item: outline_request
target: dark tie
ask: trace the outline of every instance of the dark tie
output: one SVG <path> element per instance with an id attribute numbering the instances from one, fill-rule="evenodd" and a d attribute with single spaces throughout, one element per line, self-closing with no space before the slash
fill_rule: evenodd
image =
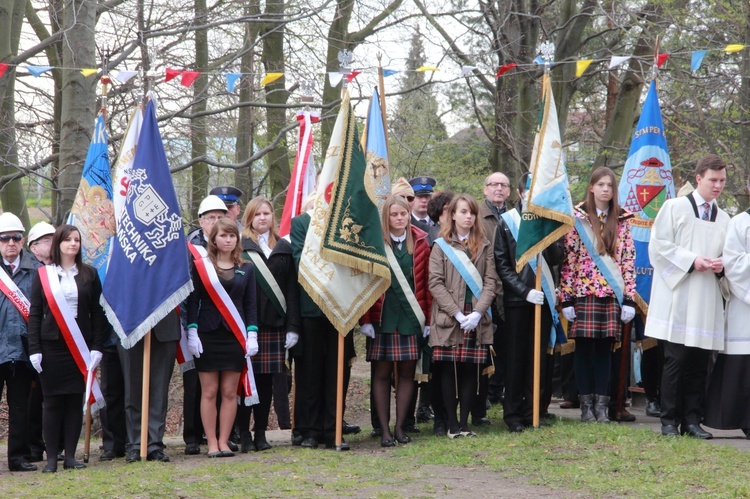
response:
<path id="1" fill-rule="evenodd" d="M 12 276 L 14 272 L 15 266 L 14 264 L 8 264 L 9 274 L 11 276 Z"/>
<path id="2" fill-rule="evenodd" d="M 701 205 L 704 209 L 701 219 L 706 221 L 710 221 L 710 217 L 711 205 L 707 202 L 705 202 Z"/>
<path id="3" fill-rule="evenodd" d="M 603 212 L 599 215 L 600 225 L 600 232 L 602 232 L 603 233 L 605 221 L 606 221 L 607 214 Z"/>

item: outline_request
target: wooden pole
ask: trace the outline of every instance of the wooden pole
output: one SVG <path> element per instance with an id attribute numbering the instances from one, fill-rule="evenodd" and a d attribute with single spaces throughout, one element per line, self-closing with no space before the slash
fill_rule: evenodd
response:
<path id="1" fill-rule="evenodd" d="M 626 380 L 628 369 L 630 362 L 629 356 L 630 350 L 630 339 L 632 323 L 632 319 L 631 321 L 623 325 L 623 331 L 621 345 L 621 350 L 617 398 L 616 403 L 617 417 L 624 409 L 625 396 L 626 386 Z"/>
<path id="2" fill-rule="evenodd" d="M 83 463 L 89 463 L 90 449 L 91 432 L 92 422 L 91 405 L 87 402 L 85 429 L 84 442 L 84 446 Z"/>
<path id="3" fill-rule="evenodd" d="M 343 425 L 344 381 L 344 335 L 338 334 L 338 352 L 337 375 L 337 388 L 336 411 L 335 444 L 337 452 L 341 450 L 343 439 Z"/>
<path id="4" fill-rule="evenodd" d="M 151 330 L 144 337 L 143 365 L 142 380 L 142 394 L 140 443 L 140 458 L 145 459 L 148 453 L 148 431 L 149 409 L 150 383 L 150 368 Z"/>
<path id="5" fill-rule="evenodd" d="M 290 365 L 291 365 L 292 382 L 292 386 L 291 413 L 291 429 L 294 430 L 296 426 L 295 409 L 296 411 L 296 361 L 293 360 Z"/>
<path id="6" fill-rule="evenodd" d="M 540 381 L 541 359 L 541 323 L 542 305 L 535 305 L 534 353 L 533 390 L 533 403 L 532 424 L 534 428 L 538 428 L 540 421 Z M 541 292 L 542 266 L 542 256 L 541 253 L 537 255 L 537 263 L 535 289 Z"/>

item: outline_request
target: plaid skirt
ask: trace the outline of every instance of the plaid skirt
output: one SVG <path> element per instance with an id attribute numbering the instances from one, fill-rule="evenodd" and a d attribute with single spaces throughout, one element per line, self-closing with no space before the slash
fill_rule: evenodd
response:
<path id="1" fill-rule="evenodd" d="M 463 341 L 460 345 L 452 346 L 432 346 L 432 362 L 442 361 L 461 362 L 479 364 L 484 364 L 488 359 L 488 345 L 477 344 L 477 335 L 475 330 L 467 332 L 463 331 Z M 467 315 L 473 311 L 471 303 L 465 303 L 463 314 Z"/>
<path id="2" fill-rule="evenodd" d="M 286 333 L 281 329 L 261 328 L 258 333 L 258 340 L 259 350 L 257 354 L 251 358 L 254 373 L 265 374 L 281 373 L 284 372 L 285 350 L 284 346 L 286 339 Z"/>
<path id="3" fill-rule="evenodd" d="M 393 362 L 398 361 L 417 360 L 419 356 L 419 352 L 417 335 L 403 335 L 396 332 L 392 333 L 376 333 L 374 339 L 369 342 L 366 359 L 368 361 L 388 361 Z"/>
<path id="4" fill-rule="evenodd" d="M 569 335 L 570 338 L 608 339 L 613 337 L 616 342 L 621 341 L 622 332 L 621 311 L 620 305 L 615 297 L 600 298 L 593 296 L 587 296 L 581 298 L 577 298 L 575 304 L 576 319 L 572 324 Z"/>

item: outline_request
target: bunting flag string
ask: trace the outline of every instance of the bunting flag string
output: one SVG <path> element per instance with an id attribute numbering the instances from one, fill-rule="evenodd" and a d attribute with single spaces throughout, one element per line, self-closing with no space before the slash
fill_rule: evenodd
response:
<path id="1" fill-rule="evenodd" d="M 748 47 L 744 44 L 728 44 L 720 48 L 660 53 L 655 56 L 623 56 L 613 55 L 601 58 L 567 60 L 556 64 L 576 63 L 576 78 L 581 77 L 592 63 L 599 62 L 606 63 L 609 70 L 615 69 L 631 59 L 646 61 L 653 60 L 656 66 L 661 68 L 671 56 L 690 55 L 690 70 L 694 73 L 700 69 L 708 52 L 719 52 L 727 55 L 737 53 Z M 282 72 L 256 73 L 210 71 L 202 72 L 183 69 L 165 68 L 162 72 L 149 72 L 148 77 L 164 75 L 163 82 L 168 82 L 178 77 L 181 85 L 189 88 L 201 74 L 212 76 L 224 76 L 227 92 L 233 93 L 239 80 L 242 76 L 261 77 L 261 86 L 265 86 L 286 75 Z M 545 64 L 541 57 L 537 57 L 530 63 L 510 62 L 501 66 L 491 73 L 483 71 L 476 66 L 464 65 L 460 67 L 458 76 L 465 78 L 474 74 L 488 76 L 495 74 L 495 78 L 500 78 L 512 69 L 519 71 L 538 71 L 538 65 Z M 37 78 L 52 70 L 72 70 L 80 72 L 85 78 L 101 73 L 101 68 L 73 68 L 58 66 L 22 65 L 28 74 Z M 327 73 L 329 82 L 334 87 L 339 85 L 345 76 L 349 83 L 360 74 L 377 72 L 377 66 L 359 68 L 349 73 L 331 72 Z M 404 72 L 434 72 L 441 71 L 441 67 L 425 64 L 413 70 L 387 68 L 383 68 L 383 76 L 388 77 Z M 138 71 L 124 70 L 112 70 L 113 79 L 120 83 L 125 83 L 140 73 Z M 0 79 L 5 75 L 10 67 L 22 67 L 6 63 L 0 63 Z"/>

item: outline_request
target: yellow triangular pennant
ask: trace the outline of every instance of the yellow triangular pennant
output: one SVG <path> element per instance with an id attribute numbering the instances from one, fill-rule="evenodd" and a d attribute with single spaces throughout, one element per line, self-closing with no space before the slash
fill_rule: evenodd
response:
<path id="1" fill-rule="evenodd" d="M 738 52 L 744 49 L 746 45 L 742 44 L 730 44 L 725 47 L 724 51 L 727 53 L 733 53 Z"/>
<path id="2" fill-rule="evenodd" d="M 428 66 L 424 65 L 416 69 L 417 72 L 434 71 L 438 71 L 441 69 L 440 68 L 432 66 Z"/>
<path id="3" fill-rule="evenodd" d="M 81 74 L 85 77 L 88 77 L 97 73 L 99 69 L 91 68 L 85 68 L 80 70 Z"/>
<path id="4" fill-rule="evenodd" d="M 592 63 L 593 59 L 588 59 L 586 60 L 580 60 L 576 61 L 576 77 L 580 77 L 584 73 L 591 63 Z"/>
<path id="5" fill-rule="evenodd" d="M 271 83 L 277 80 L 285 74 L 283 73 L 277 72 L 279 73 L 267 73 L 263 78 L 260 84 L 263 86 Z"/>

